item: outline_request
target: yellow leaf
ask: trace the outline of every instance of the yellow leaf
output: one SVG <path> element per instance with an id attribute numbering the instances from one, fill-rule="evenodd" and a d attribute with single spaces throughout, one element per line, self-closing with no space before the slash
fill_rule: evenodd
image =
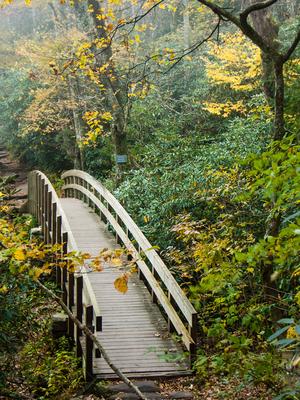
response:
<path id="1" fill-rule="evenodd" d="M 5 285 L 1 287 L 0 288 L 0 293 L 5 294 L 8 292 L 8 289 L 6 285 Z"/>
<path id="2" fill-rule="evenodd" d="M 117 290 L 123 294 L 125 294 L 128 290 L 128 279 L 127 275 L 123 274 L 125 275 L 123 275 L 115 280 L 114 285 Z"/>
<path id="3" fill-rule="evenodd" d="M 20 248 L 16 250 L 13 256 L 14 259 L 20 261 L 24 261 L 26 257 L 25 256 L 23 249 Z"/>
<path id="4" fill-rule="evenodd" d="M 121 259 L 117 257 L 115 257 L 111 259 L 111 263 L 112 262 L 114 266 L 119 267 L 121 267 L 123 264 Z"/>
<path id="5" fill-rule="evenodd" d="M 39 268 L 34 268 L 33 273 L 32 275 L 34 280 L 40 279 L 39 278 L 42 273 L 43 275 L 44 270 L 43 272 L 43 269 Z"/>
<path id="6" fill-rule="evenodd" d="M 99 257 L 97 257 L 93 260 L 92 265 L 95 271 L 99 272 L 103 271 L 103 266 Z"/>

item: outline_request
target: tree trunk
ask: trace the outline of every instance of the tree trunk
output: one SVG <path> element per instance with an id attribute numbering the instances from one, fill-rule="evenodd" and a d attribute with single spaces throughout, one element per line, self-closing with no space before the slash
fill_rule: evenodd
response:
<path id="1" fill-rule="evenodd" d="M 250 17 L 254 28 L 264 39 L 268 44 L 278 49 L 277 39 L 279 30 L 273 19 L 269 9 L 265 9 L 251 13 Z M 273 60 L 269 55 L 262 51 L 261 53 L 262 59 L 262 77 L 264 93 L 267 101 L 273 104 L 275 93 L 275 79 L 273 65 Z M 260 2 L 257 0 L 245 0 L 243 4 L 244 6 L 248 6 Z"/>
<path id="2" fill-rule="evenodd" d="M 75 142 L 75 149 L 74 168 L 84 170 L 84 157 L 82 148 L 81 143 L 83 136 L 81 118 L 79 114 L 77 109 L 78 91 L 78 83 L 76 78 L 75 82 L 71 77 L 68 77 L 68 85 L 70 96 L 72 103 L 72 110 L 73 122 L 75 134 L 76 141 Z"/>
<path id="3" fill-rule="evenodd" d="M 274 62 L 275 82 L 275 110 L 274 133 L 274 140 L 281 140 L 285 133 L 284 109 L 284 87 L 283 64 L 283 60 L 279 59 Z"/>
<path id="4" fill-rule="evenodd" d="M 107 92 L 106 94 L 106 98 L 109 104 L 111 113 L 113 117 L 113 121 L 112 134 L 115 145 L 115 154 L 117 173 L 117 183 L 121 180 L 123 173 L 127 167 L 128 154 L 126 128 L 129 109 L 128 99 L 126 89 L 122 84 L 118 76 L 111 59 L 112 57 L 112 46 L 108 43 L 106 48 L 99 52 L 99 49 L 95 49 L 96 54 L 95 56 L 97 67 L 101 67 L 105 63 L 109 64 L 110 75 L 107 74 L 100 77 L 103 84 Z M 100 5 L 98 0 L 88 0 L 88 5 L 92 8 L 91 16 L 93 21 L 95 32 L 95 36 L 98 38 L 108 39 L 105 23 L 105 19 L 98 18 L 102 13 Z M 124 156 L 123 159 L 126 162 L 118 163 L 119 156 Z"/>
<path id="5" fill-rule="evenodd" d="M 127 159 L 128 155 L 127 142 L 127 137 L 125 131 L 121 132 L 118 130 L 118 126 L 114 124 L 112 131 L 113 136 L 114 140 L 116 156 L 116 183 L 119 184 L 122 180 L 124 173 L 127 169 L 128 165 L 128 161 Z"/>
<path id="6" fill-rule="evenodd" d="M 189 11 L 188 4 L 188 0 L 184 0 L 183 3 L 184 7 L 183 14 L 183 18 L 184 36 L 184 45 L 185 49 L 186 49 L 190 48 L 191 44 L 191 29 Z"/>

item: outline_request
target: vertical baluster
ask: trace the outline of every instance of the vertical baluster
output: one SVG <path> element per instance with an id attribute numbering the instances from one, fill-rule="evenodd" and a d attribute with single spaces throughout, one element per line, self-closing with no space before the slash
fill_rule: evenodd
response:
<path id="1" fill-rule="evenodd" d="M 31 215 L 32 213 L 32 196 L 33 192 L 32 181 L 32 175 L 30 172 L 27 179 L 28 183 L 28 210 Z"/>
<path id="2" fill-rule="evenodd" d="M 195 314 L 192 314 L 192 326 L 189 326 L 189 332 L 194 342 L 190 344 L 190 350 L 189 348 L 190 354 L 190 364 L 192 365 L 196 358 L 197 343 L 198 329 L 198 320 L 196 312 Z"/>
<path id="3" fill-rule="evenodd" d="M 87 336 L 86 335 L 85 353 L 86 351 L 85 358 L 85 376 L 86 380 L 91 380 L 93 376 L 93 341 Z M 94 330 L 92 323 L 93 323 L 93 305 L 88 305 L 90 306 L 86 306 L 85 313 L 85 323 L 88 328 L 93 332 Z"/>
<path id="4" fill-rule="evenodd" d="M 152 301 L 155 305 L 156 304 L 158 303 L 157 298 L 153 289 L 151 289 L 151 293 Z M 152 266 L 152 273 L 155 279 L 157 280 L 159 276 L 158 275 L 153 265 Z"/>
<path id="5" fill-rule="evenodd" d="M 43 231 L 43 204 L 44 204 L 43 200 L 43 196 L 44 190 L 43 191 L 44 185 L 44 180 L 39 176 L 40 193 L 39 206 L 39 223 L 42 227 L 42 233 Z"/>
<path id="6" fill-rule="evenodd" d="M 47 243 L 49 243 L 50 244 L 52 240 L 51 241 L 52 229 L 52 192 L 50 191 L 48 192 L 47 205 L 47 227 L 48 232 Z"/>
<path id="7" fill-rule="evenodd" d="M 119 236 L 118 235 L 116 230 L 115 232 L 115 236 L 116 244 L 119 244 L 120 240 Z M 119 219 L 117 214 L 116 213 L 115 218 L 118 225 L 119 223 Z"/>
<path id="8" fill-rule="evenodd" d="M 69 272 L 68 275 L 68 307 L 71 312 L 72 312 L 72 308 L 74 305 L 74 274 L 73 272 Z M 74 323 L 69 317 L 68 319 L 68 333 L 71 338 L 74 338 Z"/>
<path id="9" fill-rule="evenodd" d="M 174 333 L 175 332 L 175 328 L 172 322 L 168 316 L 168 330 L 170 333 Z M 170 292 L 168 290 L 168 298 L 172 306 L 176 305 L 175 304 L 175 302 Z"/>
<path id="10" fill-rule="evenodd" d="M 68 266 L 64 266 L 62 272 L 62 279 L 61 283 L 62 291 L 62 299 L 65 304 L 67 304 L 67 298 L 68 298 L 66 282 L 67 284 L 67 270 Z M 63 248 L 63 255 L 66 255 L 68 251 L 68 233 L 66 232 L 64 232 L 62 236 Z"/>
<path id="11" fill-rule="evenodd" d="M 52 208 L 52 218 L 51 216 L 52 224 L 51 230 L 52 234 L 52 245 L 56 244 L 57 242 L 57 203 L 53 203 Z"/>
<path id="12" fill-rule="evenodd" d="M 45 181 L 46 180 L 42 179 L 42 194 L 41 205 L 42 211 L 41 213 L 42 217 L 42 221 L 41 226 L 42 224 L 42 231 L 44 240 L 45 242 L 46 232 L 46 201 L 47 203 L 46 196 L 46 192 L 47 194 L 46 188 Z"/>
<path id="13" fill-rule="evenodd" d="M 76 291 L 76 316 L 79 321 L 82 322 L 83 310 L 83 278 L 82 276 L 78 276 L 77 278 L 76 276 L 76 285 L 75 283 Z M 76 354 L 77 358 L 82 356 L 82 349 L 80 341 L 80 336 L 81 338 L 82 333 L 79 327 L 75 326 L 75 336 Z"/>
<path id="14" fill-rule="evenodd" d="M 36 184 L 37 189 L 36 192 L 36 208 L 35 215 L 39 224 L 39 215 L 40 199 L 40 183 L 38 174 L 35 174 Z"/>
<path id="15" fill-rule="evenodd" d="M 101 332 L 102 330 L 102 316 L 96 316 L 96 332 Z M 101 353 L 99 349 L 97 347 L 95 350 L 95 358 L 101 358 Z"/>
<path id="16" fill-rule="evenodd" d="M 56 241 L 56 243 L 61 244 L 62 242 L 62 218 L 61 216 L 57 216 L 57 220 L 56 224 L 57 228 Z M 58 286 L 62 289 L 61 286 L 61 275 L 62 277 L 61 268 L 58 266 L 57 265 L 56 272 L 56 282 Z"/>

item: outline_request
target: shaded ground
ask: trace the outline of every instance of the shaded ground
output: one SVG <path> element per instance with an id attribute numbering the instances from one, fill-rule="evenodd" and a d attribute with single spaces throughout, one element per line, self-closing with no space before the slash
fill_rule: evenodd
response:
<path id="1" fill-rule="evenodd" d="M 213 377 L 204 383 L 200 383 L 194 375 L 190 377 L 178 378 L 171 379 L 169 378 L 165 379 L 163 378 L 153 381 L 159 386 L 161 398 L 169 400 L 175 399 L 169 393 L 178 392 L 183 392 L 190 395 L 189 399 L 198 400 L 268 400 L 272 400 L 274 393 L 263 384 L 255 384 L 249 383 L 246 385 L 239 380 L 234 378 L 228 379 L 225 377 Z M 112 397 L 108 395 L 98 396 L 100 395 L 88 394 L 90 395 L 75 396 L 70 400 L 108 400 Z"/>
<path id="2" fill-rule="evenodd" d="M 15 189 L 15 193 L 9 202 L 18 208 L 22 206 L 26 200 L 28 191 L 27 186 L 27 177 L 28 171 L 24 165 L 17 161 L 11 158 L 8 152 L 0 145 L 0 174 L 1 178 L 13 175 L 17 175 L 15 181 L 13 185 Z"/>

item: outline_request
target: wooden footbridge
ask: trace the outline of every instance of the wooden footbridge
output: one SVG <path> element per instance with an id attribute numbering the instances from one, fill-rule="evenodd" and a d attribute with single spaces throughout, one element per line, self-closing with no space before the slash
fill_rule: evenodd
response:
<path id="1" fill-rule="evenodd" d="M 64 182 L 62 197 L 59 197 L 47 177 L 40 171 L 32 171 L 29 176 L 29 210 L 37 219 L 42 228 L 45 243 L 62 243 L 64 252 L 77 251 L 90 253 L 91 258 L 97 256 L 102 249 L 115 249 L 121 245 L 127 249 L 136 262 L 138 272 L 130 275 L 127 294 L 123 294 L 114 289 L 114 281 L 120 274 L 120 269 L 106 263 L 102 272 L 91 272 L 86 268 L 81 268 L 76 274 L 57 268 L 56 278 L 62 292 L 62 298 L 79 320 L 84 322 L 95 332 L 115 364 L 130 377 L 178 376 L 190 373 L 190 364 L 195 354 L 197 315 L 195 310 L 157 253 L 126 211 L 116 199 L 103 185 L 88 174 L 78 170 L 69 170 L 62 175 Z M 85 374 L 88 379 L 95 375 L 104 378 L 112 378 L 116 376 L 93 346 L 92 341 L 83 335 L 69 319 L 68 324 L 68 334 L 74 338 L 77 355 L 82 357 Z"/>

